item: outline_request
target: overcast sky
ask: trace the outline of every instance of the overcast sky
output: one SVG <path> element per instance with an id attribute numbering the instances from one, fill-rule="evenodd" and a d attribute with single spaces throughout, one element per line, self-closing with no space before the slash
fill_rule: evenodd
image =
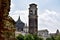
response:
<path id="1" fill-rule="evenodd" d="M 60 0 L 11 0 L 11 7 L 9 15 L 10 15 L 16 22 L 18 18 L 20 15 L 21 22 L 22 20 L 25 24 L 26 22 L 28 26 L 28 18 L 29 10 L 28 7 L 29 9 L 29 4 L 33 3 L 37 4 L 38 10 L 38 30 L 49 29 L 47 30 L 51 33 L 56 32 L 57 28 L 58 29 L 60 30 Z"/>

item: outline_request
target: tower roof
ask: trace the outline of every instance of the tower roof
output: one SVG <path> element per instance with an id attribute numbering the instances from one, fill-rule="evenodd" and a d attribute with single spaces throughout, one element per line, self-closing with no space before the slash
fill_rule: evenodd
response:
<path id="1" fill-rule="evenodd" d="M 57 29 L 56 33 L 59 33 L 59 30 Z"/>
<path id="2" fill-rule="evenodd" d="M 19 23 L 17 24 L 22 23 L 25 24 L 21 21 L 20 17 L 20 15 L 16 23 Z"/>
<path id="3" fill-rule="evenodd" d="M 30 5 L 30 6 L 34 5 L 37 6 L 37 4 L 33 3 L 31 4 Z"/>
<path id="4" fill-rule="evenodd" d="M 20 19 L 20 15 L 17 21 L 22 21 Z"/>
<path id="5" fill-rule="evenodd" d="M 22 31 L 25 25 L 22 21 L 21 22 L 20 15 L 16 23 L 16 28 L 18 31 Z"/>
<path id="6" fill-rule="evenodd" d="M 20 15 L 19 18 L 20 20 Z"/>

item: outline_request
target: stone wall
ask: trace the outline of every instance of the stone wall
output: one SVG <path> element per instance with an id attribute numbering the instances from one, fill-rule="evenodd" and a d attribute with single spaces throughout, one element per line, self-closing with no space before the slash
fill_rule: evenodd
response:
<path id="1" fill-rule="evenodd" d="M 0 0 L 0 40 L 15 40 L 15 23 L 13 19 L 9 16 L 7 15 L 9 15 L 10 7 L 11 0 Z"/>

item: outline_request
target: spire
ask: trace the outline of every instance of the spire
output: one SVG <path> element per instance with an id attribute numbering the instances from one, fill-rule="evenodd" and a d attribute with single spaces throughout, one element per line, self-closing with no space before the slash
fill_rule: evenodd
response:
<path id="1" fill-rule="evenodd" d="M 59 30 L 57 29 L 56 33 L 59 33 Z"/>
<path id="2" fill-rule="evenodd" d="M 21 22 L 20 15 L 17 21 L 17 22 Z"/>
<path id="3" fill-rule="evenodd" d="M 18 19 L 19 21 L 20 19 L 20 15 Z"/>
<path id="4" fill-rule="evenodd" d="M 23 31 L 23 29 L 25 25 L 21 20 L 19 15 L 17 22 L 16 23 L 16 27 L 17 31 Z"/>
<path id="5" fill-rule="evenodd" d="M 56 35 L 59 35 L 59 30 L 57 28 Z"/>

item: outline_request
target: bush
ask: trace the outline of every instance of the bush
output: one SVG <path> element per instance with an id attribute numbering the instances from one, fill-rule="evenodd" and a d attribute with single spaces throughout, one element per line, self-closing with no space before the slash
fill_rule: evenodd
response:
<path id="1" fill-rule="evenodd" d="M 27 35 L 26 34 L 24 40 L 34 40 L 33 36 L 30 34 Z"/>
<path id="2" fill-rule="evenodd" d="M 39 40 L 43 40 L 43 38 L 39 38 Z"/>
<path id="3" fill-rule="evenodd" d="M 15 38 L 18 40 L 24 40 L 24 36 L 20 34 Z"/>
<path id="4" fill-rule="evenodd" d="M 37 35 L 33 35 L 29 34 L 24 36 L 20 34 L 16 37 L 16 40 L 43 40 L 43 38 L 39 38 Z"/>
<path id="5" fill-rule="evenodd" d="M 60 36 L 59 34 L 56 38 L 56 40 L 60 40 Z"/>
<path id="6" fill-rule="evenodd" d="M 52 38 L 48 38 L 45 40 L 52 40 Z"/>
<path id="7" fill-rule="evenodd" d="M 39 38 L 37 35 L 33 35 L 34 39 L 35 40 L 43 40 L 43 38 Z"/>

